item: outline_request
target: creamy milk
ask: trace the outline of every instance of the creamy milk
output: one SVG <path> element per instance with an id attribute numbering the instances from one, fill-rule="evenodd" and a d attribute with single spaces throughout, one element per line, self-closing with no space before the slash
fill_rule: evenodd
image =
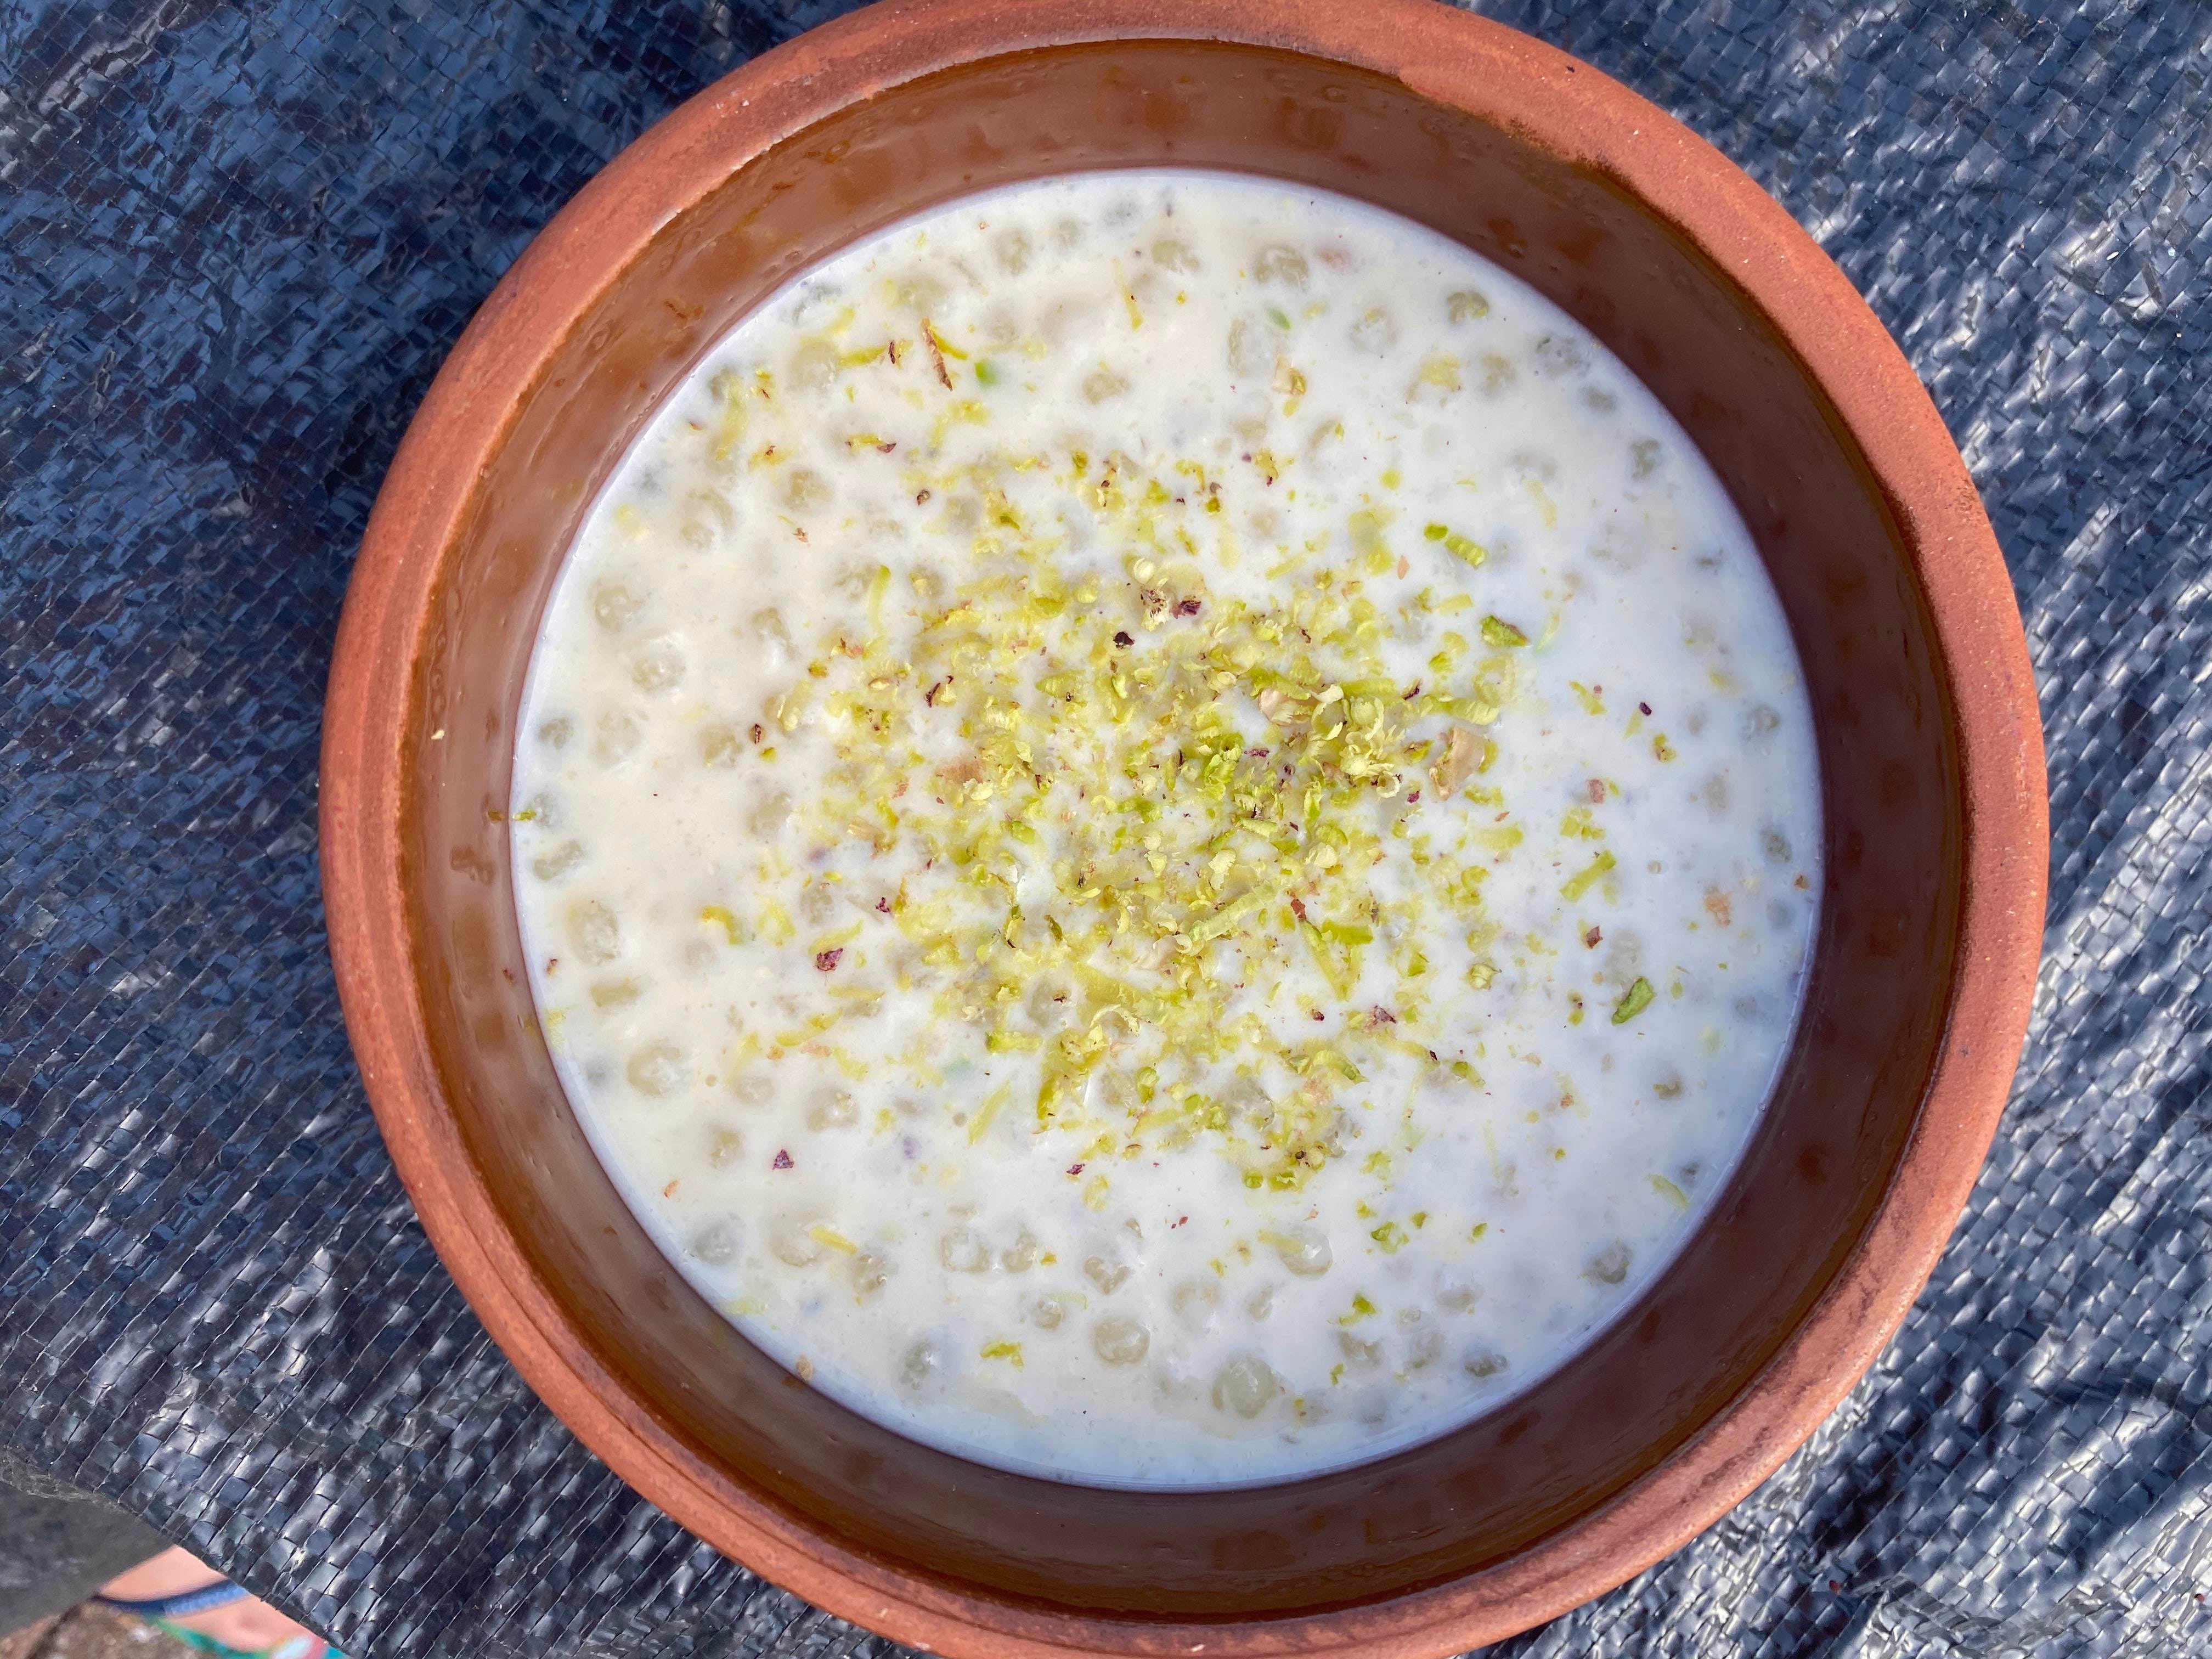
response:
<path id="1" fill-rule="evenodd" d="M 513 838 L 535 995 L 563 1082 L 606 1166 L 673 1262 L 752 1340 L 810 1382 L 900 1431 L 987 1462 L 1095 1483 L 1188 1486 L 1276 1480 L 1370 1458 L 1455 1425 L 1543 1377 L 1665 1265 L 1714 1200 L 1762 1105 L 1790 1037 L 1817 909 L 1820 823 L 1810 716 L 1784 620 L 1741 522 L 1683 432 L 1591 335 L 1515 278 L 1413 223 L 1332 196 L 1229 176 L 1155 172 L 1079 176 L 969 198 L 857 245 L 788 286 L 726 338 L 649 424 L 587 518 L 543 622 L 516 757 Z"/>

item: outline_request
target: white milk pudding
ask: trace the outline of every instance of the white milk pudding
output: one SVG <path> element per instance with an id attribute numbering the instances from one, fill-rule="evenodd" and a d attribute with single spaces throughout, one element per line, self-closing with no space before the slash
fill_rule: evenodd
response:
<path id="1" fill-rule="evenodd" d="M 1818 908 L 1820 811 L 1811 720 L 1784 619 L 1742 523 L 1683 432 L 1587 331 L 1515 278 L 1413 223 L 1334 196 L 1224 175 L 1146 172 L 1074 176 L 967 198 L 855 246 L 792 283 L 731 333 L 652 421 L 586 519 L 542 624 L 516 756 L 512 836 L 535 997 L 564 1084 L 605 1164 L 669 1257 L 745 1334 L 811 1383 L 897 1431 L 984 1462 L 1093 1483 L 1188 1487 L 1279 1480 L 1370 1458 L 1448 1430 L 1543 1377 L 1663 1267 L 1713 1200 L 1761 1109 L 1790 1038 Z"/>

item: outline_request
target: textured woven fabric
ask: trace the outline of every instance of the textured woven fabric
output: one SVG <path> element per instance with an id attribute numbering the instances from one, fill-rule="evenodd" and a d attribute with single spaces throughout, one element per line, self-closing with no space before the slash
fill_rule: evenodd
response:
<path id="1" fill-rule="evenodd" d="M 360 1655 L 830 1654 L 889 1650 L 726 1563 L 632 1496 L 538 1405 L 489 1343 L 425 1243 L 376 1133 L 347 1048 L 327 961 L 313 856 L 319 707 L 343 586 L 373 493 L 401 429 L 466 318 L 530 236 L 599 166 L 684 94 L 842 5 L 783 0 L 411 0 L 94 5 L 0 0 L 0 1449 L 125 1504 Z M 2194 0 L 2094 4 L 1505 3 L 1493 15 L 1595 62 L 1717 142 L 1808 224 L 1896 333 L 1959 437 L 2008 555 L 2044 692 L 2056 830 L 2046 960 L 2021 1082 L 1966 1222 L 1888 1356 L 1808 1447 L 1720 1527 L 1629 1586 L 1504 1650 L 1519 1655 L 2144 1656 L 2212 1651 L 2212 1146 L 2206 981 L 2212 939 L 2212 10 Z"/>

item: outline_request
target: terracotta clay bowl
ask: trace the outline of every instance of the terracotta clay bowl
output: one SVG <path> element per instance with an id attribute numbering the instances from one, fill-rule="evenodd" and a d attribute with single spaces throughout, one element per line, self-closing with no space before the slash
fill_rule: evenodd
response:
<path id="1" fill-rule="evenodd" d="M 957 0 L 866 9 L 769 53 L 692 100 L 624 152 L 543 232 L 473 320 L 420 410 L 378 501 L 353 579 L 328 695 L 321 817 L 326 905 L 346 1015 L 375 1112 L 429 1236 L 491 1334 L 553 1410 L 638 1491 L 704 1539 L 785 1587 L 878 1632 L 951 1654 L 1440 1655 L 1518 1632 L 1620 1583 L 1717 1519 L 1802 1441 L 1875 1358 L 1928 1276 L 1972 1187 L 2017 1060 L 2039 951 L 2048 836 L 2037 705 L 2013 592 L 1976 494 L 1935 410 L 1877 320 L 1807 235 L 1740 172 L 1672 119 L 1585 65 L 1495 25 L 1419 0 Z M 710 343 L 783 280 L 847 242 L 958 193 L 1057 171 L 1162 163 L 1243 170 L 1358 196 L 1438 228 L 1522 276 L 1594 329 L 1673 410 L 1735 495 L 1784 600 L 1815 704 L 1826 807 L 1826 907 L 1802 1025 L 1772 1106 L 1709 1224 L 1623 1317 L 1553 1379 L 1459 1431 L 1372 1465 L 1267 1488 L 1166 1495 L 1085 1489 L 982 1468 L 904 1440 L 811 1390 L 755 1350 L 677 1275 L 620 1202 L 564 1100 L 533 1017 L 514 913 L 506 827 L 514 724 L 535 627 L 569 535 L 622 448 Z"/>

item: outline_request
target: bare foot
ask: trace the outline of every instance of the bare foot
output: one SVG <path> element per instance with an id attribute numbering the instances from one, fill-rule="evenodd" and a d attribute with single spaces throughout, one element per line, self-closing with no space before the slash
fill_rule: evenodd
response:
<path id="1" fill-rule="evenodd" d="M 321 1659 L 325 1645 L 321 1638 L 258 1599 L 242 1596 L 197 1613 L 169 1617 L 167 1622 L 205 1635 L 232 1648 L 277 1659 Z M 173 1547 L 101 1585 L 99 1594 L 118 1600 L 142 1601 L 182 1594 L 224 1582 L 222 1575 L 182 1549 Z"/>

